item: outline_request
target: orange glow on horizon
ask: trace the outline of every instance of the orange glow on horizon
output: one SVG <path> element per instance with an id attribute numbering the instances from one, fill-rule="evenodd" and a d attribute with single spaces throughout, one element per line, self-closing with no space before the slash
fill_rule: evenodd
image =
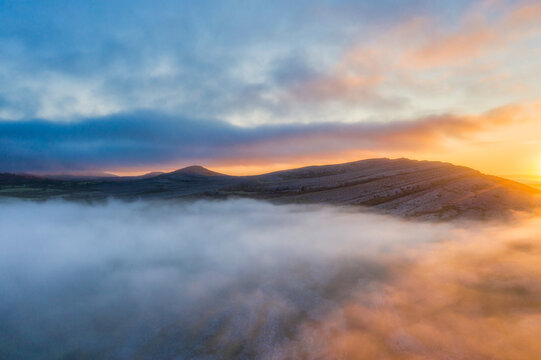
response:
<path id="1" fill-rule="evenodd" d="M 531 103 L 506 105 L 479 115 L 467 115 L 456 117 L 438 117 L 397 124 L 398 128 L 385 131 L 374 132 L 371 138 L 361 132 L 325 134 L 309 133 L 290 138 L 271 139 L 248 145 L 239 145 L 238 152 L 247 155 L 218 159 L 210 157 L 191 161 L 151 165 L 147 167 L 129 167 L 112 170 L 102 169 L 119 176 L 137 176 L 156 171 L 169 172 L 191 165 L 200 165 L 217 172 L 230 175 L 254 175 L 306 166 L 344 163 L 372 158 L 406 158 L 420 160 L 441 161 L 472 168 L 487 174 L 511 178 L 516 180 L 522 178 L 541 178 L 541 158 L 538 154 L 541 147 L 541 140 L 537 137 L 541 132 L 541 123 L 538 119 L 541 112 L 541 101 Z M 368 142 L 369 146 L 363 146 Z"/>
<path id="2" fill-rule="evenodd" d="M 241 176 L 259 175 L 271 172 L 309 166 L 314 166 L 336 164 L 356 161 L 373 158 L 390 157 L 383 153 L 352 150 L 338 153 L 328 154 L 319 154 L 316 156 L 301 156 L 288 159 L 285 161 L 268 160 L 264 159 L 259 160 L 253 159 L 244 159 L 232 161 L 225 160 L 222 162 L 214 161 L 206 163 L 188 163 L 177 165 L 169 165 L 162 168 L 146 168 L 142 169 L 134 168 L 130 168 L 106 172 L 119 176 L 140 176 L 152 172 L 171 172 L 192 165 L 199 165 L 214 171 L 228 175 Z M 394 158 L 399 157 L 408 157 L 406 156 L 394 156 Z"/>

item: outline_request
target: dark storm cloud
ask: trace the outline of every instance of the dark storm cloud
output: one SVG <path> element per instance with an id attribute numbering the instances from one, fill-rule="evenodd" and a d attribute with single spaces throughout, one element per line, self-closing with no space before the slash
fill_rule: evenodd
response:
<path id="1" fill-rule="evenodd" d="M 318 155 L 323 149 L 328 154 L 337 154 L 343 151 L 356 150 L 416 150 L 435 147 L 448 138 L 465 138 L 476 132 L 507 123 L 513 119 L 511 115 L 520 113 L 520 107 L 504 107 L 476 117 L 462 117 L 443 115 L 389 123 L 335 123 L 270 125 L 246 128 L 215 120 L 206 120 L 176 117 L 148 112 L 110 116 L 69 123 L 37 120 L 30 121 L 0 122 L 0 172 L 45 172 L 91 170 L 112 170 L 122 168 L 213 162 L 244 163 L 248 160 L 285 161 L 296 157 Z"/>
<path id="2" fill-rule="evenodd" d="M 43 121 L 13 122 L 0 123 L 0 147 L 2 154 L 0 166 L 4 171 L 32 171 L 64 169 L 81 169 L 105 166 L 135 165 L 172 160 L 180 158 L 191 159 L 199 157 L 209 157 L 216 149 L 229 144 L 242 137 L 242 132 L 224 123 L 213 121 L 195 121 L 187 119 L 173 119 L 153 114 L 141 114 L 129 116 L 116 116 L 85 121 L 77 123 L 56 123 Z"/>

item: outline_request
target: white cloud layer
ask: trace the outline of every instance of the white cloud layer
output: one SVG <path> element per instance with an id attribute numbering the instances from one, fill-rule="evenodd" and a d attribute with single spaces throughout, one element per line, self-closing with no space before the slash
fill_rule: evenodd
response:
<path id="1" fill-rule="evenodd" d="M 3 201 L 0 205 L 0 352 L 1 359 L 240 359 L 328 358 L 329 354 L 354 354 L 344 341 L 366 333 L 388 339 L 366 356 L 382 355 L 386 358 L 407 358 L 412 350 L 403 351 L 403 344 L 414 340 L 428 345 L 416 349 L 423 355 L 431 354 L 430 344 L 412 329 L 408 329 L 416 338 L 412 340 L 405 335 L 402 348 L 393 348 L 394 329 L 378 335 L 382 325 L 375 320 L 352 330 L 348 310 L 373 306 L 375 296 L 381 305 L 368 311 L 373 316 L 380 311 L 388 318 L 385 308 L 408 283 L 400 279 L 411 273 L 413 284 L 426 286 L 427 294 L 441 295 L 441 288 L 424 280 L 433 275 L 436 280 L 445 269 L 454 274 L 448 260 L 450 253 L 444 249 L 446 239 L 468 247 L 468 238 L 482 245 L 489 238 L 495 249 L 505 239 L 521 239 L 522 248 L 528 250 L 528 237 L 539 233 L 539 223 L 509 229 L 494 224 L 476 225 L 413 223 L 392 218 L 327 207 L 278 206 L 256 201 L 230 200 L 222 202 L 169 203 L 121 202 L 87 205 L 72 203 Z M 516 278 L 506 278 L 505 286 L 511 286 L 520 279 L 526 288 L 539 285 L 536 272 L 526 277 L 518 269 Z M 461 268 L 467 271 L 468 257 L 481 252 L 473 248 L 460 258 L 465 264 Z M 473 310 L 471 316 L 473 329 L 485 319 Z M 459 328 L 446 330 L 460 340 L 466 338 Z M 433 261 L 442 265 L 437 272 L 426 261 L 427 252 Z M 408 320 L 406 311 L 397 306 L 394 316 Z M 460 314 L 460 305 L 446 309 L 446 314 Z M 458 342 L 465 353 L 480 354 Z M 501 261 L 489 251 L 494 266 Z M 539 304 L 527 293 L 523 299 Z M 448 275 L 449 284 L 461 283 Z M 428 327 L 434 320 L 427 316 L 425 322 Z M 530 315 L 536 309 L 529 302 Z M 471 297 L 472 306 L 479 300 Z"/>

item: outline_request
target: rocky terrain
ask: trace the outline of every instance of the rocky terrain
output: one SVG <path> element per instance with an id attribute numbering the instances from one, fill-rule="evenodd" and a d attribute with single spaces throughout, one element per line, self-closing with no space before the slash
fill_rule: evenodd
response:
<path id="1" fill-rule="evenodd" d="M 344 164 L 307 167 L 270 173 L 256 176 L 230 176 L 214 172 L 199 166 L 192 166 L 169 173 L 161 173 L 137 177 L 121 177 L 94 179 L 62 179 L 23 175 L 0 174 L 0 196 L 40 200 L 55 198 L 94 201 L 109 198 L 117 198 L 126 200 L 147 199 L 185 199 L 243 197 L 268 200 L 279 203 L 301 203 L 351 205 L 384 213 L 406 217 L 433 220 L 443 220 L 456 218 L 483 219 L 509 216 L 517 212 L 536 210 L 540 203 L 539 198 L 540 191 L 525 185 L 505 179 L 483 174 L 473 169 L 440 162 L 385 158 L 363 160 Z"/>

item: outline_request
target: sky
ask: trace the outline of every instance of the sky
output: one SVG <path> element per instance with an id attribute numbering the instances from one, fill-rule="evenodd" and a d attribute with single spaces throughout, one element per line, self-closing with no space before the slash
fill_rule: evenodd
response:
<path id="1" fill-rule="evenodd" d="M 353 1 L 347 0 L 207 1 L 131 0 L 87 1 L 47 0 L 0 1 L 0 171 L 44 173 L 109 172 L 120 174 L 139 174 L 151 171 L 167 171 L 196 163 L 228 174 L 252 174 L 304 165 L 344 162 L 376 157 L 401 157 L 444 161 L 469 166 L 490 174 L 541 178 L 541 2 L 527 0 L 445 1 L 413 0 Z"/>

